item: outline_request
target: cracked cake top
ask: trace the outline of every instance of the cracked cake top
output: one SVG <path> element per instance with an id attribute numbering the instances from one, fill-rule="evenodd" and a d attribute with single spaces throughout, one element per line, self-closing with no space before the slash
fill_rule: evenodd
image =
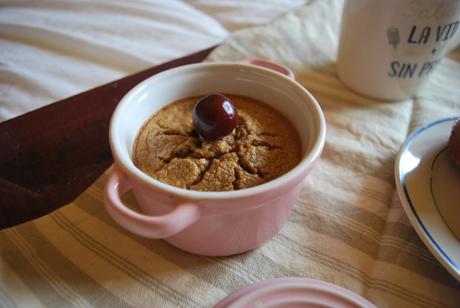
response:
<path id="1" fill-rule="evenodd" d="M 137 167 L 150 176 L 165 183 L 186 189 L 204 191 L 229 191 L 252 187 L 269 181 L 282 175 L 296 166 L 300 160 L 302 154 L 300 140 L 296 130 L 290 122 L 281 114 L 267 105 L 254 99 L 242 96 L 232 95 L 226 95 L 238 109 L 238 125 L 231 133 L 224 137 L 212 141 L 201 138 L 195 130 L 192 120 L 192 110 L 199 97 L 193 97 L 179 100 L 163 108 L 147 121 L 139 132 L 133 147 L 133 161 Z"/>

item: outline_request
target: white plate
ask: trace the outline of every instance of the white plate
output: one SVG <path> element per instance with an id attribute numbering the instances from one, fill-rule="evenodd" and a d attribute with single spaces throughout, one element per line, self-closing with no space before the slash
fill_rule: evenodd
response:
<path id="1" fill-rule="evenodd" d="M 401 149 L 396 160 L 395 169 L 395 178 L 398 193 L 404 209 L 411 223 L 424 243 L 441 263 L 459 282 L 460 279 L 460 172 L 448 158 L 447 145 L 453 124 L 457 118 L 449 118 L 434 122 L 418 130 L 408 137 Z"/>

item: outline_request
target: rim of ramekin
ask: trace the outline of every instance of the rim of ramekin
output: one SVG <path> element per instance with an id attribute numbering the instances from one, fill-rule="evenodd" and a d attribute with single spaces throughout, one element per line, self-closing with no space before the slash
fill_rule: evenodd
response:
<path id="1" fill-rule="evenodd" d="M 281 73 L 265 68 L 248 64 L 232 62 L 207 62 L 205 63 L 198 63 L 181 66 L 164 71 L 146 79 L 133 88 L 121 99 L 114 112 L 111 118 L 109 132 L 110 144 L 115 164 L 120 168 L 130 177 L 134 177 L 137 181 L 156 188 L 178 197 L 190 200 L 207 200 L 211 199 L 215 200 L 234 199 L 249 197 L 271 191 L 281 186 L 285 185 L 299 177 L 318 159 L 324 146 L 326 135 L 326 124 L 323 112 L 319 104 L 312 94 L 304 88 L 301 84 Z M 313 136 L 314 141 L 307 154 L 294 168 L 279 177 L 262 184 L 252 187 L 234 191 L 197 191 L 180 188 L 164 183 L 153 178 L 143 172 L 135 166 L 131 157 L 127 163 L 124 158 L 119 156 L 118 151 L 122 151 L 122 145 L 120 140 L 116 136 L 116 128 L 122 116 L 120 113 L 124 106 L 128 104 L 133 96 L 140 91 L 155 79 L 166 78 L 165 76 L 185 70 L 192 70 L 197 68 L 206 69 L 206 67 L 217 67 L 215 66 L 229 67 L 242 68 L 256 71 L 263 74 L 267 74 L 284 82 L 288 82 L 294 88 L 305 96 L 314 119 L 316 132 Z"/>

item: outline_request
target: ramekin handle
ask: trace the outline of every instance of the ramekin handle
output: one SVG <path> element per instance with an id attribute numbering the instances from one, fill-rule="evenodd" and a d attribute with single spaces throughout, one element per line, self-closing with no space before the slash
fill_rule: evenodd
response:
<path id="1" fill-rule="evenodd" d="M 153 238 L 158 239 L 163 238 L 167 238 L 181 231 L 194 223 L 200 219 L 200 211 L 197 205 L 192 202 L 181 200 L 176 200 L 176 206 L 170 213 L 160 216 L 150 216 L 139 213 L 128 208 L 122 201 L 120 197 L 133 187 L 124 172 L 115 166 L 111 171 L 106 184 L 104 192 L 105 204 L 106 209 L 110 216 L 118 223 L 126 229 L 135 234 L 149 238 Z"/>
<path id="2" fill-rule="evenodd" d="M 295 75 L 293 71 L 287 67 L 283 65 L 271 62 L 266 60 L 256 59 L 247 59 L 249 60 L 244 60 L 239 62 L 242 63 L 254 65 L 270 69 L 283 74 L 292 79 L 295 79 Z"/>

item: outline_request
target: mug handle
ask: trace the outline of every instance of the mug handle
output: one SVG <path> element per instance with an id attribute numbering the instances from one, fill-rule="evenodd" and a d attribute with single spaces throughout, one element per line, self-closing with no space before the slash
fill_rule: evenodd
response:
<path id="1" fill-rule="evenodd" d="M 190 201 L 176 199 L 176 207 L 170 212 L 164 215 L 158 216 L 150 216 L 139 213 L 128 208 L 122 201 L 120 197 L 133 187 L 125 173 L 115 166 L 110 173 L 109 177 L 106 183 L 104 191 L 105 207 L 111 217 L 118 223 L 132 233 L 149 238 L 159 239 L 163 238 L 167 238 L 181 231 L 194 223 L 200 219 L 200 211 L 198 206 Z"/>
<path id="2" fill-rule="evenodd" d="M 290 78 L 291 79 L 295 79 L 295 75 L 293 71 L 287 67 L 283 65 L 264 60 L 258 59 L 250 59 L 246 60 L 243 60 L 239 63 L 248 64 L 270 69 L 283 74 Z"/>

